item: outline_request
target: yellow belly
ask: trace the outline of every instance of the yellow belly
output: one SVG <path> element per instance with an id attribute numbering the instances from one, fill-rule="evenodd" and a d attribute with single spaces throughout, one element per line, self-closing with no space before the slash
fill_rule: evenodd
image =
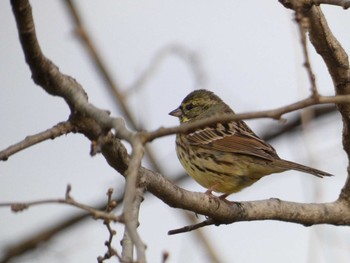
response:
<path id="1" fill-rule="evenodd" d="M 204 187 L 213 191 L 228 194 L 237 192 L 251 185 L 257 181 L 262 177 L 268 174 L 285 171 L 281 169 L 274 167 L 270 161 L 260 158 L 246 155 L 223 152 L 213 152 L 209 150 L 193 146 L 191 150 L 177 146 L 176 149 L 179 160 L 186 171 L 194 180 Z"/>

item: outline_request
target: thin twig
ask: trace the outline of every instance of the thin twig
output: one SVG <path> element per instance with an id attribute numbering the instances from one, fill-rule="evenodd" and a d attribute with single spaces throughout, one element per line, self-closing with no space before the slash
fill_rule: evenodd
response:
<path id="1" fill-rule="evenodd" d="M 119 86 L 113 79 L 105 63 L 103 62 L 102 57 L 95 46 L 92 39 L 86 30 L 78 11 L 75 5 L 72 0 L 67 0 L 63 2 L 65 2 L 68 8 L 69 13 L 73 19 L 77 34 L 81 41 L 84 46 L 89 53 L 95 67 L 99 73 L 105 83 L 105 86 L 115 99 L 117 105 L 120 109 L 127 122 L 130 123 L 132 129 L 139 130 L 139 128 L 126 102 L 123 94 L 120 90 Z M 151 168 L 157 171 L 162 172 L 154 154 L 148 145 L 145 149 L 145 153 L 151 165 Z"/>
<path id="2" fill-rule="evenodd" d="M 213 219 L 210 218 L 198 223 L 191 225 L 176 229 L 168 231 L 168 235 L 173 235 L 188 232 L 201 228 L 205 226 L 207 226 L 212 225 L 216 223 Z"/>
<path id="3" fill-rule="evenodd" d="M 287 123 L 283 125 L 277 125 L 277 124 L 273 126 L 270 125 L 264 129 L 263 128 L 263 132 L 260 133 L 262 139 L 266 140 L 267 141 L 274 140 L 275 138 L 279 138 L 279 136 L 293 132 L 299 129 L 301 125 L 301 119 L 300 114 L 295 114 L 295 116 L 289 119 Z M 333 105 L 329 105 L 327 106 L 319 107 L 314 110 L 314 113 L 313 120 L 315 120 L 322 117 L 327 116 L 330 114 L 338 113 L 335 106 Z"/>
<path id="4" fill-rule="evenodd" d="M 5 246 L 3 242 L 0 260 L 0 263 L 6 263 L 15 261 L 15 259 L 32 251 L 36 248 L 52 239 L 57 235 L 61 234 L 62 232 L 66 231 L 80 223 L 84 220 L 91 217 L 89 213 L 82 213 L 82 214 L 71 216 L 64 219 L 64 221 L 58 223 L 44 230 L 35 230 L 31 236 L 27 238 L 23 238 L 18 242 Z M 101 205 L 101 207 L 96 207 L 103 209 Z M 105 206 L 105 204 L 102 205 Z"/>
<path id="5" fill-rule="evenodd" d="M 70 195 L 70 191 L 71 189 L 69 185 L 68 184 L 66 192 L 66 196 L 64 199 L 60 198 L 54 199 L 47 199 L 28 202 L 4 202 L 0 203 L 0 207 L 11 207 L 12 212 L 21 212 L 24 210 L 28 209 L 33 206 L 45 204 L 64 204 L 76 207 L 81 209 L 87 212 L 95 219 L 107 219 L 115 222 L 119 222 L 122 221 L 121 218 L 110 213 L 105 212 L 84 204 L 78 202 L 73 199 Z"/>
<path id="6" fill-rule="evenodd" d="M 27 238 L 20 241 L 13 245 L 8 245 L 2 252 L 2 257 L 0 257 L 0 263 L 6 263 L 13 259 L 17 257 L 25 254 L 31 251 L 39 246 L 39 245 L 44 243 L 55 237 L 56 235 L 68 230 L 78 224 L 89 218 L 91 218 L 91 214 L 86 212 L 76 215 L 71 215 L 63 219 L 63 221 L 55 224 L 47 228 L 35 231 L 33 235 Z M 105 201 L 102 202 L 94 206 L 97 210 L 101 211 L 106 209 Z M 115 199 L 116 205 L 122 204 L 122 197 L 121 197 Z"/>
<path id="7" fill-rule="evenodd" d="M 164 128 L 163 127 L 153 131 L 146 132 L 140 133 L 144 135 L 143 136 L 144 143 L 154 140 L 154 139 L 176 133 L 185 133 L 193 131 L 200 128 L 220 122 L 234 121 L 246 119 L 270 118 L 279 120 L 283 114 L 302 109 L 310 106 L 324 104 L 350 104 L 350 95 L 338 95 L 336 96 L 328 96 L 310 97 L 288 105 L 278 108 L 271 110 L 262 111 L 246 113 L 238 114 L 228 114 L 217 116 L 210 117 L 203 120 L 199 120 L 191 123 L 185 123 L 179 126 Z"/>
<path id="8" fill-rule="evenodd" d="M 161 263 L 166 263 L 167 259 L 168 261 L 169 256 L 169 252 L 166 251 L 162 253 L 162 259 Z"/>
<path id="9" fill-rule="evenodd" d="M 301 2 L 296 2 L 300 5 L 295 8 L 295 19 L 298 25 L 303 53 L 304 59 L 305 59 L 304 66 L 306 69 L 309 80 L 311 84 L 311 88 L 312 96 L 317 97 L 319 96 L 317 88 L 315 75 L 313 72 L 312 67 L 310 61 L 309 55 L 306 38 L 306 33 L 308 32 L 309 28 L 309 21 L 307 17 L 305 17 L 302 11 L 303 7 Z"/>
<path id="10" fill-rule="evenodd" d="M 200 243 L 203 248 L 203 251 L 207 254 L 208 260 L 209 262 L 214 263 L 219 263 L 223 261 L 220 259 L 218 251 L 212 245 L 216 243 L 211 241 L 214 241 L 212 240 L 205 235 L 205 232 L 200 229 L 197 229 L 199 230 L 194 232 L 195 237 L 198 239 L 198 243 Z M 188 221 L 192 223 L 192 225 L 197 225 L 198 223 L 198 219 L 196 215 L 193 212 L 185 211 L 185 215 L 188 220 Z M 171 235 L 172 231 L 170 230 L 167 234 Z M 206 221 L 210 220 L 212 219 L 208 219 Z"/>
<path id="11" fill-rule="evenodd" d="M 162 63 L 167 57 L 172 55 L 180 57 L 189 67 L 194 78 L 196 88 L 206 88 L 206 75 L 201 62 L 198 55 L 195 51 L 190 50 L 183 46 L 179 44 L 170 44 L 161 49 L 154 55 L 145 71 L 141 73 L 139 77 L 129 86 L 125 93 L 126 96 L 138 91 L 145 86 L 147 82 L 155 73 Z"/>
<path id="12" fill-rule="evenodd" d="M 122 263 L 121 258 L 118 252 L 112 246 L 113 239 L 116 234 L 116 232 L 111 226 L 111 220 L 107 219 L 104 219 L 104 222 L 103 222 L 107 229 L 109 234 L 109 238 L 108 239 L 105 243 L 106 248 L 107 246 L 107 252 L 103 255 L 105 256 L 98 256 L 97 260 L 98 260 L 99 263 L 104 262 L 104 260 L 112 258 L 114 256 L 116 256 L 119 260 Z M 107 198 L 108 196 L 107 205 L 105 211 L 108 213 L 110 213 L 116 208 L 118 204 L 112 197 L 113 192 L 113 188 L 109 188 L 107 192 Z"/>
<path id="13" fill-rule="evenodd" d="M 41 244 L 48 241 L 58 234 L 68 230 L 72 227 L 81 222 L 91 217 L 90 213 L 84 213 L 82 214 L 69 216 L 63 219 L 63 221 L 45 229 L 38 230 L 31 236 L 25 239 L 18 242 L 14 245 L 7 246 L 6 250 L 2 251 L 3 253 L 2 257 L 0 257 L 0 263 L 6 263 L 15 258 L 30 252 Z M 174 183 L 178 184 L 190 177 L 186 174 L 182 174 L 173 179 Z M 97 210 L 101 211 L 106 209 L 105 201 L 103 201 L 99 204 L 94 206 Z M 120 206 L 123 201 L 122 196 L 114 199 L 116 207 Z M 150 192 L 146 192 L 145 194 L 150 194 Z M 124 243 L 123 246 L 123 252 L 124 250 Z"/>
<path id="14" fill-rule="evenodd" d="M 68 121 L 64 122 L 59 123 L 51 128 L 39 133 L 34 135 L 28 136 L 23 140 L 15 144 L 10 146 L 4 150 L 0 151 L 0 161 L 6 161 L 12 155 L 29 147 L 49 139 L 54 139 L 62 135 L 67 134 L 74 131 L 75 127 Z"/>

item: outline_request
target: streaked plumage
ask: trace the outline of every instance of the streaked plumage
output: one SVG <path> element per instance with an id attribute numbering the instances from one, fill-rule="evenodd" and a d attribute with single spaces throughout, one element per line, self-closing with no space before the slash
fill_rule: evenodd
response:
<path id="1" fill-rule="evenodd" d="M 311 174 L 320 177 L 327 176 L 331 176 L 331 174 L 309 167 L 299 164 L 281 159 L 272 146 L 257 136 L 247 125 L 244 121 L 235 121 L 231 122 L 220 123 L 203 128 L 188 134 L 177 134 L 176 139 L 176 152 L 181 163 L 189 175 L 210 192 L 212 191 L 224 193 L 224 197 L 232 193 L 235 193 L 252 184 L 264 176 L 269 174 L 282 172 L 288 170 L 295 170 Z M 213 93 L 207 90 L 197 90 L 192 92 L 184 99 L 179 107 L 168 114 L 179 118 L 180 123 L 191 122 L 217 115 L 228 113 L 234 113 L 232 109 Z"/>

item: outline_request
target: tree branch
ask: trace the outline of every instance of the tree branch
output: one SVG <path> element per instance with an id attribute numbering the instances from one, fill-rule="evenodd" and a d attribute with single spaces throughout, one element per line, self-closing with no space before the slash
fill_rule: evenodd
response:
<path id="1" fill-rule="evenodd" d="M 315 6 L 314 6 L 304 13 L 309 18 L 310 24 L 310 28 L 309 33 L 311 42 L 314 46 L 317 52 L 323 59 L 332 78 L 335 88 L 336 94 L 346 95 L 350 94 L 350 70 L 349 66 L 348 55 L 337 40 L 332 33 L 320 8 Z M 337 104 L 338 108 L 342 116 L 343 124 L 343 147 L 348 157 L 348 161 L 350 165 L 350 104 Z M 341 192 L 340 198 L 346 200 L 350 204 L 350 166 L 348 166 L 348 174 L 347 181 Z"/>
<path id="2" fill-rule="evenodd" d="M 4 246 L 1 252 L 0 263 L 4 263 L 13 262 L 13 259 L 24 254 L 29 252 L 36 248 L 41 244 L 48 241 L 65 230 L 67 230 L 74 226 L 78 223 L 80 223 L 85 219 L 91 217 L 90 213 L 83 213 L 81 214 L 75 215 L 65 219 L 64 221 L 57 224 L 43 231 L 35 231 L 35 234 L 18 242 L 19 243 Z"/>
<path id="3" fill-rule="evenodd" d="M 71 122 L 67 121 L 59 123 L 51 128 L 39 133 L 34 135 L 28 136 L 23 140 L 15 144 L 10 146 L 4 150 L 0 151 L 0 161 L 6 161 L 12 155 L 29 147 L 49 139 L 54 139 L 64 134 L 67 134 L 75 131 L 75 127 L 73 126 Z"/>
<path id="4" fill-rule="evenodd" d="M 343 7 L 344 9 L 348 9 L 350 6 L 350 1 L 348 0 L 311 0 L 313 3 L 317 5 L 324 4 L 339 6 Z"/>
<path id="5" fill-rule="evenodd" d="M 78 11 L 73 1 L 71 0 L 67 0 L 63 2 L 65 3 L 74 23 L 76 30 L 77 34 L 83 45 L 88 52 L 92 61 L 105 84 L 105 86 L 107 89 L 115 99 L 115 102 L 117 106 L 121 111 L 127 122 L 130 123 L 132 129 L 137 130 L 139 129 L 138 125 L 137 125 L 132 113 L 127 104 L 125 100 L 125 97 L 121 91 L 119 86 L 113 79 L 108 69 L 96 47 L 92 39 L 86 30 Z M 150 162 L 152 169 L 157 171 L 162 172 L 161 168 L 157 162 L 156 158 L 150 147 L 145 147 L 145 152 L 147 157 Z"/>
<path id="6" fill-rule="evenodd" d="M 190 123 L 185 123 L 179 126 L 172 127 L 166 128 L 163 127 L 153 131 L 147 132 L 143 132 L 143 138 L 144 142 L 148 142 L 160 137 L 167 136 L 171 134 L 178 133 L 186 133 L 191 132 L 199 128 L 201 128 L 220 122 L 234 121 L 241 120 L 251 119 L 266 118 L 270 118 L 280 120 L 283 114 L 287 113 L 308 107 L 315 105 L 327 104 L 332 103 L 339 105 L 340 104 L 350 104 L 350 95 L 345 95 L 341 96 L 339 95 L 337 96 L 326 96 L 310 97 L 291 104 L 274 109 L 270 110 L 237 114 L 228 114 L 217 116 L 212 117 Z"/>
<path id="7" fill-rule="evenodd" d="M 127 233 L 130 237 L 136 248 L 139 263 L 146 263 L 146 257 L 145 253 L 146 247 L 137 232 L 138 220 L 138 213 L 142 197 L 144 190 L 137 192 L 138 188 L 134 187 L 137 185 L 139 166 L 140 167 L 144 149 L 142 143 L 137 138 L 132 145 L 132 154 L 128 169 L 125 174 L 126 180 L 123 214 L 125 224 Z"/>
<path id="8" fill-rule="evenodd" d="M 176 56 L 178 57 L 187 64 L 193 76 L 195 82 L 194 87 L 199 88 L 205 88 L 207 85 L 206 75 L 198 55 L 196 52 L 188 49 L 184 46 L 177 44 L 171 44 L 164 47 L 158 51 L 152 58 L 146 70 L 139 75 L 136 79 L 129 87 L 126 92 L 126 96 L 132 93 L 139 91 L 148 81 L 155 73 L 165 59 L 170 56 Z"/>
<path id="9" fill-rule="evenodd" d="M 33 206 L 45 204 L 65 204 L 79 208 L 89 213 L 93 218 L 98 219 L 107 219 L 113 221 L 118 222 L 122 221 L 121 218 L 110 213 L 103 212 L 98 209 L 92 207 L 78 202 L 73 199 L 70 195 L 71 188 L 69 184 L 67 187 L 66 194 L 66 198 L 48 199 L 29 202 L 18 202 L 0 203 L 0 207 L 11 207 L 12 212 L 20 212 Z"/>
<path id="10" fill-rule="evenodd" d="M 240 202 L 239 205 L 230 204 L 217 198 L 213 198 L 201 193 L 195 193 L 184 190 L 172 185 L 160 176 L 152 176 L 150 180 L 148 188 L 152 193 L 172 207 L 184 209 L 196 212 L 196 213 L 205 215 L 215 220 L 216 224 L 227 224 L 242 221 L 269 220 L 276 220 L 297 223 L 307 226 L 318 224 L 350 225 L 350 210 L 346 203 L 341 200 L 332 203 L 312 204 L 306 204 L 283 201 L 276 199 L 248 202 Z M 150 171 L 144 171 L 148 177 Z"/>
<path id="11" fill-rule="evenodd" d="M 320 95 L 318 93 L 316 82 L 316 78 L 311 65 L 307 44 L 306 34 L 309 29 L 309 22 L 307 17 L 305 17 L 302 11 L 303 9 L 302 3 L 303 2 L 300 1 L 296 2 L 295 11 L 295 19 L 298 25 L 298 27 L 300 35 L 301 44 L 303 52 L 304 60 L 305 60 L 304 65 L 306 69 L 311 85 L 312 96 L 318 97 L 316 96 Z"/>
<path id="12" fill-rule="evenodd" d="M 301 119 L 300 114 L 295 114 L 295 116 L 289 119 L 287 123 L 283 125 L 280 125 L 276 124 L 272 126 L 270 125 L 264 129 L 262 133 L 260 133 L 260 137 L 265 140 L 268 141 L 275 140 L 273 139 L 278 138 L 282 135 L 285 135 L 289 133 L 294 132 L 298 130 L 298 128 L 301 128 Z M 326 106 L 318 107 L 314 109 L 313 116 L 313 121 L 322 117 L 323 117 L 327 116 L 331 114 L 338 113 L 337 108 L 333 105 L 328 105 Z"/>
<path id="13" fill-rule="evenodd" d="M 305 6 L 312 7 L 310 6 L 315 5 L 317 6 L 322 4 L 333 5 L 343 7 L 343 9 L 348 9 L 350 6 L 350 1 L 348 0 L 301 0 L 303 1 L 295 0 L 279 0 L 279 2 L 287 8 L 294 9 L 296 3 L 300 2 Z"/>

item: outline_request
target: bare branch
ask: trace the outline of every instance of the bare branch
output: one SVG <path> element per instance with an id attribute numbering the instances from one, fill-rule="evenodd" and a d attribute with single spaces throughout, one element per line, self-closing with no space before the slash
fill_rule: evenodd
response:
<path id="1" fill-rule="evenodd" d="M 162 259 L 161 263 L 166 263 L 166 261 L 167 261 L 169 257 L 169 254 L 166 250 L 165 253 L 164 251 L 162 255 Z"/>
<path id="2" fill-rule="evenodd" d="M 99 256 L 97 259 L 99 263 L 105 261 L 103 260 L 109 259 L 114 256 L 118 258 L 120 262 L 122 262 L 121 258 L 117 251 L 112 247 L 112 243 L 113 239 L 116 234 L 116 231 L 112 228 L 110 224 L 112 222 L 108 219 L 105 219 L 104 222 L 103 222 L 107 229 L 109 234 L 109 238 L 105 243 L 106 248 L 107 246 L 107 251 L 104 256 Z M 111 188 L 107 190 L 108 201 L 106 209 L 106 212 L 110 213 L 111 212 L 115 209 L 118 204 L 115 200 L 112 199 L 113 189 Z"/>
<path id="3" fill-rule="evenodd" d="M 12 155 L 29 147 L 49 139 L 54 139 L 64 134 L 67 134 L 71 132 L 74 132 L 75 127 L 68 121 L 67 122 L 63 122 L 59 123 L 51 128 L 39 133 L 34 135 L 28 136 L 23 140 L 15 144 L 10 146 L 4 150 L 0 151 L 0 160 L 2 161 L 6 161 Z"/>
<path id="4" fill-rule="evenodd" d="M 276 124 L 273 126 L 266 127 L 262 133 L 260 133 L 260 137 L 267 141 L 274 140 L 272 139 L 278 138 L 282 135 L 283 135 L 296 131 L 301 125 L 301 119 L 300 114 L 295 114 L 297 115 L 289 119 L 287 123 L 283 125 L 278 125 Z M 330 105 L 326 106 L 318 107 L 314 109 L 313 120 L 326 116 L 330 114 L 338 113 L 335 106 L 333 105 Z"/>
<path id="5" fill-rule="evenodd" d="M 309 54 L 307 46 L 306 38 L 306 34 L 309 29 L 309 21 L 307 17 L 305 17 L 302 11 L 303 9 L 302 2 L 297 1 L 297 4 L 300 4 L 295 7 L 295 18 L 298 25 L 303 53 L 304 59 L 305 59 L 304 66 L 305 67 L 311 84 L 311 88 L 312 96 L 316 96 L 315 97 L 319 96 L 317 88 L 315 75 L 313 72 L 312 67 L 310 61 Z"/>
<path id="6" fill-rule="evenodd" d="M 122 249 L 122 254 L 121 252 L 122 261 L 120 262 L 133 262 L 134 253 L 134 244 L 132 241 L 130 236 L 129 235 L 127 230 L 125 229 L 123 237 L 121 241 Z"/>
<path id="7" fill-rule="evenodd" d="M 193 74 L 196 88 L 205 88 L 206 84 L 206 75 L 204 70 L 202 67 L 198 54 L 194 51 L 190 50 L 183 46 L 178 44 L 172 44 L 163 48 L 156 53 L 153 57 L 149 65 L 145 71 L 133 82 L 127 90 L 126 96 L 130 94 L 137 91 L 146 85 L 147 81 L 154 75 L 161 64 L 165 59 L 167 57 L 171 55 L 175 55 L 179 57 L 188 64 L 190 69 Z"/>
<path id="8" fill-rule="evenodd" d="M 20 241 L 13 245 L 8 246 L 4 249 L 2 257 L 0 259 L 0 263 L 4 263 L 8 262 L 14 258 L 22 255 L 29 252 L 45 242 L 46 242 L 53 238 L 58 234 L 68 230 L 72 227 L 86 219 L 91 218 L 91 214 L 85 212 L 80 214 L 71 216 L 66 218 L 61 222 L 55 224 L 43 230 L 38 230 L 30 237 Z M 94 206 L 98 211 L 106 210 L 106 202 L 102 200 L 102 202 Z M 121 204 L 123 198 L 118 197 L 111 202 L 115 201 L 117 205 Z"/>
<path id="9" fill-rule="evenodd" d="M 219 257 L 221 256 L 217 249 L 216 250 L 214 246 L 215 242 L 206 236 L 205 232 L 200 229 L 197 228 L 198 230 L 194 232 L 195 237 L 198 239 L 198 243 L 203 247 L 202 249 L 207 255 L 209 262 L 214 263 L 219 263 L 224 261 Z M 183 211 L 188 220 L 193 225 L 197 225 L 198 223 L 198 217 L 195 213 L 187 211 Z M 167 233 L 170 235 L 171 230 Z M 210 219 L 209 219 L 207 220 L 212 220 Z"/>
<path id="10" fill-rule="evenodd" d="M 146 248 L 144 244 L 135 244 L 132 239 L 130 235 L 129 231 L 127 227 L 125 227 L 124 235 L 122 240 L 121 243 L 123 248 L 122 251 L 122 262 L 131 262 L 133 261 L 134 249 L 134 245 L 135 245 L 137 249 L 137 253 L 140 254 L 145 253 L 145 248 Z M 138 187 L 136 190 L 136 194 L 135 198 L 133 202 L 133 209 L 130 213 L 131 218 L 132 216 L 131 226 L 133 229 L 134 233 L 136 232 L 136 228 L 140 225 L 139 224 L 138 220 L 140 207 L 143 200 L 144 190 L 143 188 Z M 143 246 L 145 247 L 140 247 L 144 250 L 139 251 L 140 248 L 138 246 Z M 139 242 L 143 242 L 140 239 Z"/>
<path id="11" fill-rule="evenodd" d="M 205 215 L 215 220 L 216 224 L 228 224 L 241 221 L 270 220 L 277 220 L 296 223 L 308 226 L 318 224 L 350 225 L 350 210 L 348 205 L 340 199 L 337 202 L 316 204 L 307 204 L 283 201 L 276 199 L 272 199 L 259 201 L 245 202 L 240 202 L 239 205 L 234 204 L 230 204 L 217 198 L 210 197 L 206 194 L 189 192 L 174 185 L 159 175 L 157 176 L 151 176 L 150 171 L 143 169 L 143 171 L 149 180 L 148 183 L 148 189 L 156 196 L 161 199 L 170 206 L 188 210 Z"/>
<path id="12" fill-rule="evenodd" d="M 76 80 L 69 76 L 62 74 L 56 66 L 43 55 L 36 37 L 35 29 L 32 16 L 31 8 L 27 0 L 12 0 L 11 2 L 17 25 L 20 40 L 26 60 L 32 73 L 33 80 L 51 95 L 63 97 L 70 107 L 73 113 L 92 118 L 92 119 L 96 120 L 101 127 L 101 129 L 107 131 L 111 129 L 115 130 L 119 137 L 128 141 L 132 138 L 132 133 L 126 129 L 124 120 L 120 118 L 111 118 L 108 112 L 102 110 L 89 103 L 85 92 L 81 86 Z"/>
<path id="13" fill-rule="evenodd" d="M 340 6 L 344 8 L 344 9 L 348 9 L 350 6 L 350 1 L 348 0 L 312 0 L 313 3 L 317 5 L 324 4 Z"/>
<path id="14" fill-rule="evenodd" d="M 98 263 L 104 262 L 107 259 L 109 259 L 115 256 L 119 259 L 120 263 L 121 261 L 122 263 L 120 255 L 118 253 L 112 246 L 113 237 L 116 235 L 116 231 L 112 229 L 112 228 L 109 223 L 110 222 L 104 221 L 104 225 L 105 225 L 107 229 L 109 234 L 109 238 L 108 241 L 105 242 L 105 246 L 107 247 L 107 251 L 104 256 L 98 256 L 97 259 Z"/>
<path id="15" fill-rule="evenodd" d="M 298 5 L 298 2 L 302 3 L 302 5 L 310 7 L 313 5 L 317 5 L 316 6 L 323 4 L 332 5 L 343 7 L 343 9 L 348 9 L 350 6 L 350 1 L 348 0 L 305 0 L 301 1 L 291 0 L 279 0 L 279 2 L 287 8 L 294 9 L 296 2 Z"/>
<path id="16" fill-rule="evenodd" d="M 137 232 L 138 220 L 138 213 L 143 193 L 137 193 L 137 189 L 135 186 L 137 185 L 138 173 L 140 167 L 144 149 L 142 144 L 138 137 L 135 137 L 132 146 L 132 153 L 129 166 L 125 174 L 126 182 L 124 198 L 123 216 L 127 232 L 135 246 L 137 251 L 138 262 L 142 263 L 146 263 L 146 258 L 145 251 L 146 247 Z"/>
<path id="17" fill-rule="evenodd" d="M 81 222 L 85 219 L 90 217 L 90 213 L 81 214 L 67 218 L 63 221 L 53 226 L 46 230 L 40 232 L 36 231 L 34 235 L 28 238 L 22 240 L 13 245 L 2 246 L 2 251 L 0 259 L 0 263 L 5 263 L 12 262 L 15 258 L 25 254 L 31 251 L 36 248 L 41 244 L 48 241 L 57 235 Z"/>
<path id="18" fill-rule="evenodd" d="M 143 132 L 144 142 L 148 142 L 154 139 L 176 133 L 185 133 L 190 132 L 202 127 L 214 124 L 219 122 L 234 121 L 246 119 L 269 118 L 276 119 L 280 119 L 283 114 L 315 105 L 334 103 L 335 104 L 350 104 L 350 95 L 337 96 L 328 96 L 310 97 L 288 105 L 278 108 L 271 110 L 238 114 L 227 114 L 218 116 L 214 116 L 203 120 L 199 120 L 191 123 L 185 123 L 180 126 L 173 127 L 167 128 L 160 128 L 154 131 L 147 132 Z"/>
<path id="19" fill-rule="evenodd" d="M 173 235 L 188 232 L 196 230 L 205 226 L 214 225 L 216 221 L 211 218 L 210 218 L 198 223 L 193 225 L 187 226 L 181 228 L 168 231 L 168 235 Z"/>
<path id="20" fill-rule="evenodd" d="M 65 2 L 67 6 L 69 12 L 74 22 L 77 34 L 79 37 L 83 45 L 86 49 L 90 55 L 90 57 L 105 84 L 105 86 L 115 99 L 116 105 L 121 111 L 126 120 L 131 126 L 133 130 L 138 130 L 139 128 L 126 102 L 123 94 L 120 90 L 119 86 L 113 79 L 105 63 L 103 62 L 102 57 L 95 46 L 83 23 L 78 11 L 73 1 L 71 0 L 67 0 L 63 2 Z M 147 157 L 150 162 L 152 169 L 157 171 L 162 172 L 160 167 L 156 160 L 156 158 L 150 147 L 145 147 L 145 152 Z"/>
<path id="21" fill-rule="evenodd" d="M 310 40 L 318 53 L 323 59 L 333 80 L 336 93 L 341 95 L 350 94 L 350 71 L 348 58 L 347 54 L 341 45 L 333 35 L 321 10 L 319 7 L 313 6 L 307 11 L 305 11 L 305 15 L 309 18 L 310 24 L 310 31 L 309 29 Z M 338 104 L 338 108 L 342 116 L 343 124 L 343 147 L 348 157 L 348 161 L 350 165 L 350 105 L 348 104 Z M 350 166 L 348 168 L 348 174 L 347 181 L 341 192 L 340 198 L 346 200 L 350 205 Z"/>
<path id="22" fill-rule="evenodd" d="M 121 218 L 110 213 L 104 212 L 97 209 L 84 204 L 78 202 L 73 199 L 70 195 L 70 187 L 69 185 L 67 186 L 66 197 L 63 199 L 59 198 L 55 199 L 48 199 L 29 202 L 14 202 L 0 203 L 0 207 L 11 207 L 12 212 L 20 212 L 33 206 L 45 204 L 65 204 L 79 208 L 87 212 L 95 219 L 106 219 L 118 222 L 122 221 Z"/>
<path id="23" fill-rule="evenodd" d="M 0 263 L 4 263 L 9 262 L 9 260 L 22 255 L 29 252 L 37 247 L 38 245 L 51 239 L 56 235 L 65 231 L 86 219 L 91 217 L 90 213 L 85 213 L 77 215 L 73 215 L 67 218 L 63 219 L 63 221 L 56 224 L 43 230 L 34 231 L 36 232 L 32 236 L 19 242 L 14 245 L 8 246 L 0 259 Z M 175 178 L 173 182 L 177 184 L 189 178 L 187 174 L 182 174 Z M 98 210 L 104 210 L 108 211 L 104 200 L 97 205 L 93 206 Z M 120 206 L 123 200 L 121 195 L 113 200 L 116 202 L 116 207 Z M 118 148 L 112 146 L 113 150 L 114 149 Z M 146 192 L 145 194 L 150 194 L 150 192 Z M 123 243 L 123 252 L 125 248 Z M 108 145 L 110 143 L 104 142 Z M 111 157 L 114 154 L 110 154 Z"/>

